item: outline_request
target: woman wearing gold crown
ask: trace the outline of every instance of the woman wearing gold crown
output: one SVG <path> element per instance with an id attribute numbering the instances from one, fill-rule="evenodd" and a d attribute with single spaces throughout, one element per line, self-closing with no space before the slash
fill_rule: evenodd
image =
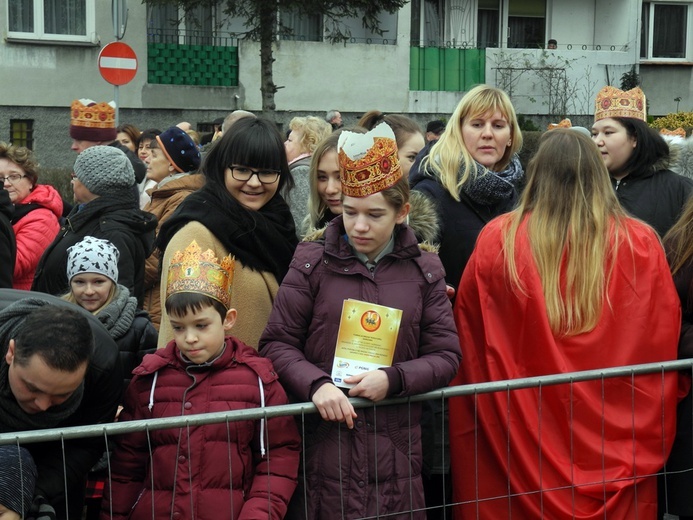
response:
<path id="1" fill-rule="evenodd" d="M 609 172 L 620 203 L 630 214 L 648 223 L 663 237 L 676 221 L 693 188 L 693 181 L 669 170 L 671 160 L 667 143 L 658 133 L 647 125 L 645 94 L 637 87 L 626 92 L 607 85 L 596 95 L 595 122 L 592 127 L 592 135 Z"/>
<path id="2" fill-rule="evenodd" d="M 528 168 L 527 183 L 516 210 L 492 220 L 482 231 L 462 278 L 454 311 L 464 359 L 454 384 L 470 384 L 675 360 L 680 326 L 680 306 L 659 239 L 649 225 L 627 216 L 614 195 L 601 156 L 588 137 L 564 128 L 545 133 Z M 661 469 L 675 434 L 677 375 L 670 372 L 581 382 L 451 398 L 449 406 L 451 455 L 456 519 L 626 519 L 655 520 L 657 511 L 657 472 Z"/>
<path id="3" fill-rule="evenodd" d="M 300 401 L 313 401 L 321 414 L 306 417 L 304 434 L 305 480 L 294 495 L 288 518 L 347 519 L 382 516 L 390 518 L 426 518 L 422 481 L 421 404 L 354 410 L 347 397 L 362 397 L 376 402 L 388 397 L 410 396 L 448 385 L 459 364 L 459 347 L 445 286 L 444 271 L 436 254 L 422 251 L 412 230 L 405 223 L 410 208 L 408 182 L 399 165 L 394 132 L 385 123 L 365 134 L 343 131 L 338 143 L 344 214 L 333 218 L 320 241 L 301 242 L 282 285 L 260 344 L 261 354 L 271 359 L 287 392 Z M 371 347 L 360 350 L 361 338 Z"/>
<path id="4" fill-rule="evenodd" d="M 280 194 L 283 189 L 290 189 L 293 185 L 287 162 L 283 141 L 274 124 L 261 118 L 243 118 L 233 125 L 209 152 L 201 167 L 206 180 L 205 186 L 187 197 L 168 220 L 162 225 L 157 238 L 157 247 L 163 254 L 162 280 L 166 280 L 170 257 L 174 251 L 184 249 L 194 238 L 202 249 L 211 249 L 220 259 L 231 253 L 236 259 L 232 306 L 238 310 L 238 319 L 235 326 L 236 337 L 255 348 L 266 323 L 279 285 L 287 270 L 297 243 L 294 222 L 288 206 Z M 166 311 L 162 309 L 158 348 L 164 347 L 173 337 Z M 165 284 L 161 284 L 161 301 L 165 300 Z"/>

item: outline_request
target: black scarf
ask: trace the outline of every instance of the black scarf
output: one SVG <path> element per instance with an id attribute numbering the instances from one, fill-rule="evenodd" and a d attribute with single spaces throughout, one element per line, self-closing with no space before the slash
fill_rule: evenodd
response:
<path id="1" fill-rule="evenodd" d="M 293 219 L 288 206 L 278 193 L 258 211 L 248 210 L 233 198 L 224 187 L 208 182 L 204 187 L 188 196 L 178 207 L 172 216 L 162 225 L 157 238 L 156 247 L 163 253 L 175 233 L 192 220 L 199 222 L 211 231 L 224 247 L 244 265 L 254 270 L 271 272 L 280 284 L 285 275 L 298 242 Z"/>
<path id="2" fill-rule="evenodd" d="M 517 155 L 514 155 L 510 163 L 502 172 L 494 172 L 476 162 L 477 174 L 476 178 L 464 184 L 460 190 L 476 203 L 485 206 L 490 206 L 511 200 L 516 196 L 518 184 L 524 176 L 524 172 Z"/>
<path id="3" fill-rule="evenodd" d="M 80 404 L 83 396 L 84 383 L 80 384 L 76 391 L 63 403 L 53 406 L 46 411 L 33 414 L 29 414 L 22 410 L 11 391 L 8 379 L 9 364 L 5 361 L 5 357 L 10 339 L 15 339 L 28 313 L 44 305 L 49 305 L 49 302 L 36 298 L 26 298 L 17 301 L 8 306 L 0 312 L 0 351 L 2 355 L 0 362 L 0 431 L 4 432 L 43 429 L 57 426 L 73 414 Z"/>
<path id="4" fill-rule="evenodd" d="M 131 210 L 135 210 L 139 213 L 146 215 L 146 213 L 140 211 L 133 194 L 129 191 L 120 191 L 97 197 L 89 202 L 75 206 L 67 217 L 67 223 L 70 229 L 74 231 L 79 229 L 86 223 L 90 222 L 96 217 L 108 212 L 111 217 L 115 211 L 122 209 Z"/>

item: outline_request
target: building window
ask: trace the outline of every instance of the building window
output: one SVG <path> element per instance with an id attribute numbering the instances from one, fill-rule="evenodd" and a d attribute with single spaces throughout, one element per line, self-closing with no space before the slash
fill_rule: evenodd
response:
<path id="1" fill-rule="evenodd" d="M 23 146 L 33 150 L 33 120 L 28 120 L 10 119 L 10 142 L 17 146 Z"/>
<path id="2" fill-rule="evenodd" d="M 643 2 L 642 9 L 641 42 L 640 57 L 644 59 L 685 59 L 687 46 L 687 28 L 689 24 L 690 9 L 688 4 L 669 4 L 650 2 Z"/>
<path id="3" fill-rule="evenodd" d="M 308 41 L 323 41 L 323 22 L 322 15 L 318 14 L 301 14 L 296 10 L 282 9 L 279 14 L 281 25 L 279 28 L 279 38 L 285 40 Z"/>
<path id="4" fill-rule="evenodd" d="M 478 6 L 477 27 L 477 48 L 498 47 L 499 45 L 500 17 L 500 11 L 499 0 L 479 0 Z"/>
<path id="5" fill-rule="evenodd" d="M 96 39 L 95 30 L 95 0 L 8 0 L 8 38 L 15 39 L 47 40 L 54 41 L 85 42 L 94 43 Z"/>
<path id="6" fill-rule="evenodd" d="M 412 0 L 412 41 L 414 45 L 427 47 L 436 46 L 471 48 L 475 46 L 479 48 L 495 47 L 508 48 L 542 48 L 545 42 L 546 26 L 546 0 Z"/>

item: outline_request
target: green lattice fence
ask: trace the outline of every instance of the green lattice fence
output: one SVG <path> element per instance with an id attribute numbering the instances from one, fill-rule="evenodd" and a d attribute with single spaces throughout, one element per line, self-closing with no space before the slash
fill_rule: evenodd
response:
<path id="1" fill-rule="evenodd" d="M 238 86 L 238 47 L 222 47 L 203 45 L 187 45 L 160 43 L 148 43 L 148 82 L 154 84 L 193 85 L 208 86 Z"/>
<path id="2" fill-rule="evenodd" d="M 410 90 L 433 91 L 467 91 L 474 85 L 485 82 L 485 49 L 471 49 L 428 47 L 410 47 Z"/>

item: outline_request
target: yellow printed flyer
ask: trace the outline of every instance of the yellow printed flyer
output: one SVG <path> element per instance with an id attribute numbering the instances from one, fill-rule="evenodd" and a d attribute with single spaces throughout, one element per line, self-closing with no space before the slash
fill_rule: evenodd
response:
<path id="1" fill-rule="evenodd" d="M 332 378 L 335 385 L 344 388 L 350 388 L 355 385 L 345 383 L 344 378 L 384 367 L 391 366 L 394 354 L 402 316 L 402 310 L 357 300 L 344 300 L 332 372 Z"/>

